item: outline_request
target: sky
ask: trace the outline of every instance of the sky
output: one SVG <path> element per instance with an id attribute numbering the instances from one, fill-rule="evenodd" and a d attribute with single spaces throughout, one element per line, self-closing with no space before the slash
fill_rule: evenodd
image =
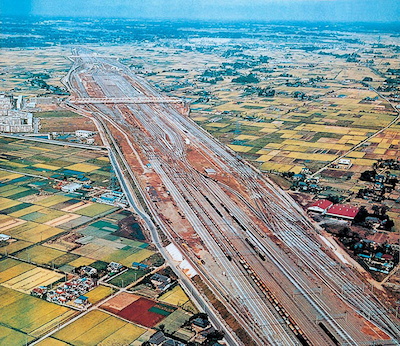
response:
<path id="1" fill-rule="evenodd" d="M 176 19 L 209 20 L 238 20 L 261 21 L 312 21 L 349 22 L 400 22 L 400 0 L 394 0 L 110 0 L 0 0 L 0 15 L 15 15 L 24 16 L 29 15 L 63 17 L 118 17 L 138 19 Z"/>

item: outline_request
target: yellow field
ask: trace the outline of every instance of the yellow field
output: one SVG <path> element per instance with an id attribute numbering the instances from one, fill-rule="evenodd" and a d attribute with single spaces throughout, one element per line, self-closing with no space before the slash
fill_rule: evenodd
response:
<path id="1" fill-rule="evenodd" d="M 121 320 L 104 312 L 94 310 L 81 317 L 81 318 L 55 333 L 53 336 L 58 339 L 76 345 L 128 345 L 145 332 L 146 330 Z"/>
<path id="2" fill-rule="evenodd" d="M 42 346 L 61 346 L 68 345 L 68 343 L 63 342 L 53 338 L 49 337 L 45 339 L 38 343 L 37 344 L 37 345 Z"/>
<path id="3" fill-rule="evenodd" d="M 368 166 L 372 166 L 376 161 L 375 160 L 365 159 L 354 159 L 353 162 L 354 165 Z"/>
<path id="4" fill-rule="evenodd" d="M 44 208 L 44 207 L 37 205 L 33 205 L 26 208 L 20 210 L 13 213 L 9 214 L 10 216 L 17 217 L 17 218 L 31 213 L 34 212 L 38 211 Z"/>
<path id="5" fill-rule="evenodd" d="M 0 295 L 2 298 L 0 302 L 0 324 L 9 326 L 16 329 L 29 333 L 35 336 L 37 330 L 48 330 L 47 325 L 56 321 L 56 323 L 61 322 L 76 313 L 65 307 L 60 306 L 5 287 L 0 286 Z"/>
<path id="6" fill-rule="evenodd" d="M 50 248 L 42 246 L 43 245 L 37 245 L 35 246 L 30 248 L 22 251 L 15 255 L 19 258 L 27 260 L 28 259 L 31 261 L 35 263 L 44 264 L 50 264 L 53 260 L 62 255 L 65 254 L 64 252 Z"/>
<path id="7" fill-rule="evenodd" d="M 12 200 L 7 198 L 4 198 L 0 197 L 0 210 L 1 210 L 5 209 L 10 208 L 19 204 L 21 204 L 21 202 Z"/>
<path id="8" fill-rule="evenodd" d="M 13 232 L 7 230 L 20 226 L 27 222 L 28 221 L 17 219 L 12 218 L 8 218 L 2 220 L 0 228 L 0 231 L 6 234 L 12 235 L 10 234 Z"/>
<path id="9" fill-rule="evenodd" d="M 237 140 L 252 140 L 260 138 L 259 136 L 249 135 L 240 135 L 234 138 Z"/>
<path id="10" fill-rule="evenodd" d="M 247 152 L 251 150 L 252 148 L 253 147 L 238 145 L 228 145 L 231 149 L 237 152 Z"/>
<path id="11" fill-rule="evenodd" d="M 296 159 L 312 160 L 319 161 L 331 161 L 335 160 L 338 156 L 337 155 L 325 154 L 312 154 L 306 153 L 308 154 L 297 152 L 291 152 L 286 156 L 288 157 Z"/>
<path id="12" fill-rule="evenodd" d="M 354 151 L 350 153 L 346 156 L 353 158 L 362 158 L 366 155 L 365 154 L 364 152 L 360 152 Z"/>
<path id="13" fill-rule="evenodd" d="M 68 263 L 70 265 L 75 267 L 86 266 L 87 266 L 96 261 L 90 258 L 84 257 L 80 257 Z"/>
<path id="14" fill-rule="evenodd" d="M 132 324 L 127 323 L 127 324 L 109 336 L 99 343 L 99 346 L 106 346 L 125 345 L 129 345 L 140 336 L 146 332 L 146 329 L 137 326 Z"/>
<path id="15" fill-rule="evenodd" d="M 51 165 L 43 164 L 37 164 L 33 165 L 34 167 L 46 169 L 51 170 L 57 170 L 61 168 L 61 167 Z"/>
<path id="16" fill-rule="evenodd" d="M 11 181 L 11 180 L 19 178 L 23 176 L 23 175 L 15 173 L 11 173 L 11 175 L 9 172 L 5 172 L 8 174 L 4 176 L 1 179 L 1 180 L 6 182 L 7 181 Z"/>
<path id="17" fill-rule="evenodd" d="M 2 247 L 0 247 L 0 254 L 4 254 L 3 255 L 7 254 L 11 254 L 15 252 L 19 251 L 33 244 L 31 242 L 27 242 L 22 240 L 18 240 L 11 243 L 6 246 Z"/>
<path id="18" fill-rule="evenodd" d="M 281 172 L 289 172 L 300 173 L 302 169 L 302 167 L 288 164 L 282 164 L 270 162 L 264 162 L 260 167 L 261 170 L 271 170 Z"/>
<path id="19" fill-rule="evenodd" d="M 320 142 L 322 141 L 316 142 L 305 142 L 300 140 L 286 139 L 281 143 L 282 147 L 284 145 L 292 145 L 294 149 L 296 146 L 302 148 L 308 148 L 325 149 L 329 149 L 342 150 L 346 151 L 351 149 L 351 147 L 340 144 L 336 144 L 331 142 Z"/>
<path id="20" fill-rule="evenodd" d="M 11 267 L 0 272 L 0 283 L 2 283 L 14 278 L 18 276 L 35 268 L 33 265 L 27 263 L 16 261 L 15 261 L 14 265 Z M 7 261 L 11 260 L 12 259 L 7 259 L 1 262 L 2 264 Z"/>
<path id="21" fill-rule="evenodd" d="M 47 225 L 39 224 L 32 222 L 24 224 L 7 231 L 6 233 L 18 239 L 25 240 L 31 242 L 36 243 L 51 237 L 60 233 L 64 232 L 64 230 L 59 228 L 53 227 Z"/>
<path id="22" fill-rule="evenodd" d="M 386 153 L 387 149 L 377 148 L 376 148 L 373 153 L 376 154 L 380 155 L 384 155 Z"/>
<path id="23" fill-rule="evenodd" d="M 52 149 L 44 148 L 35 146 L 31 146 L 28 148 L 42 151 L 52 151 Z"/>
<path id="24" fill-rule="evenodd" d="M 189 299 L 188 297 L 181 287 L 182 286 L 175 286 L 173 289 L 165 293 L 159 297 L 159 300 L 173 305 L 180 306 L 187 302 Z"/>
<path id="25" fill-rule="evenodd" d="M 277 131 L 276 129 L 267 127 L 265 127 L 261 129 L 260 132 L 263 133 L 273 133 Z"/>
<path id="26" fill-rule="evenodd" d="M 255 161 L 261 162 L 265 162 L 270 160 L 275 156 L 269 155 L 262 155 Z"/>
<path id="27" fill-rule="evenodd" d="M 112 288 L 100 285 L 98 286 L 89 292 L 84 295 L 89 298 L 89 302 L 92 304 L 94 304 L 102 300 L 114 292 L 114 291 Z"/>
<path id="28" fill-rule="evenodd" d="M 126 258 L 121 259 L 119 262 L 120 263 L 125 266 L 129 267 L 131 266 L 133 262 L 141 262 L 149 257 L 154 254 L 154 252 L 146 249 L 143 249 L 138 252 L 131 255 Z"/>
<path id="29" fill-rule="evenodd" d="M 105 156 L 103 157 L 98 157 L 97 160 L 106 161 L 106 162 L 110 162 L 109 158 Z"/>
<path id="30" fill-rule="evenodd" d="M 65 169 L 67 169 L 82 172 L 86 173 L 100 168 L 99 166 L 83 163 L 79 163 L 69 166 L 65 167 Z"/>
<path id="31" fill-rule="evenodd" d="M 7 327 L 0 325 L 0 345 L 4 345 L 11 346 L 24 345 L 34 340 L 34 338 L 30 336 Z"/>
<path id="32" fill-rule="evenodd" d="M 78 209 L 80 210 L 75 210 L 75 213 L 86 216 L 93 217 L 108 211 L 116 207 L 108 205 L 104 204 L 96 203 L 89 204 L 89 203 L 85 205 L 85 207 Z"/>
<path id="33" fill-rule="evenodd" d="M 37 267 L 34 268 L 19 275 L 14 277 L 11 279 L 2 283 L 3 286 L 7 287 L 29 294 L 32 289 L 39 286 L 47 286 L 59 280 L 65 276 L 53 271 Z"/>

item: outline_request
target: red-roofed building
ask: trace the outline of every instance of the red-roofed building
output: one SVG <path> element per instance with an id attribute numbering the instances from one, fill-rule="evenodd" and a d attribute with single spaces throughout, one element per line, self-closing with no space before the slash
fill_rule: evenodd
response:
<path id="1" fill-rule="evenodd" d="M 322 200 L 318 200 L 312 203 L 307 209 L 309 211 L 320 213 L 325 213 L 333 204 L 332 202 L 325 199 L 320 199 Z"/>
<path id="2" fill-rule="evenodd" d="M 339 204 L 335 204 L 328 209 L 326 213 L 327 216 L 330 216 L 344 219 L 353 220 L 354 218 L 357 214 L 359 210 L 359 208 L 354 206 Z"/>

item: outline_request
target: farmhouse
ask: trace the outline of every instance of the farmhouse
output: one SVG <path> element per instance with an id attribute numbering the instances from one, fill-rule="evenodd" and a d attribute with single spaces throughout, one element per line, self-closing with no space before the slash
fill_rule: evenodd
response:
<path id="1" fill-rule="evenodd" d="M 168 277 L 157 273 L 153 275 L 152 275 L 150 279 L 151 283 L 159 290 L 163 291 L 167 289 L 171 284 L 171 279 Z"/>

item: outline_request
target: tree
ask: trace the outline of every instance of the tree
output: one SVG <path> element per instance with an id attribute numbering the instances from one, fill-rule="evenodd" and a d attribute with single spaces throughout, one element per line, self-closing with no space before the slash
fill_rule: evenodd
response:
<path id="1" fill-rule="evenodd" d="M 374 181 L 374 179 L 376 175 L 376 170 L 372 170 L 370 171 L 366 171 L 362 172 L 360 176 L 360 180 L 365 181 L 370 181 L 370 182 Z"/>
<path id="2" fill-rule="evenodd" d="M 369 214 L 365 207 L 366 206 L 361 206 L 357 214 L 354 219 L 354 223 L 360 223 L 364 222 L 367 216 L 369 216 Z"/>
<path id="3" fill-rule="evenodd" d="M 393 188 L 394 190 L 396 186 L 398 182 L 399 182 L 397 177 L 391 177 L 390 179 L 389 177 L 388 184 L 390 184 Z"/>
<path id="4" fill-rule="evenodd" d="M 224 333 L 225 332 L 216 330 L 208 334 L 207 335 L 206 345 L 212 345 L 216 342 L 223 339 L 224 335 Z"/>
<path id="5" fill-rule="evenodd" d="M 373 205 L 372 208 L 373 211 L 376 216 L 380 215 L 380 206 L 376 205 Z"/>
<path id="6" fill-rule="evenodd" d="M 384 225 L 385 230 L 390 231 L 391 231 L 394 225 L 394 224 L 393 220 L 389 219 L 387 219 L 386 223 Z"/>

